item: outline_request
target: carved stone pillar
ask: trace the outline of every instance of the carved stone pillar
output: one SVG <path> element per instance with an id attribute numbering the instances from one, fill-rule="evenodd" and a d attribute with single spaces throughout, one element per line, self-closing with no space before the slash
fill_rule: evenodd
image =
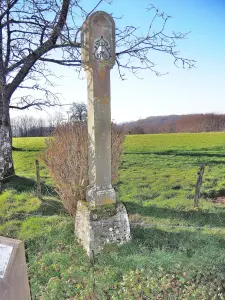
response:
<path id="1" fill-rule="evenodd" d="M 84 23 L 82 29 L 82 60 L 83 66 L 87 74 L 88 90 L 88 154 L 89 176 L 89 184 L 86 195 L 86 203 L 78 203 L 77 212 L 75 220 L 75 233 L 78 238 L 86 250 L 89 256 L 100 251 L 106 243 L 122 243 L 130 239 L 130 230 L 127 212 L 124 205 L 120 203 L 116 203 L 116 195 L 111 183 L 111 122 L 110 89 L 110 71 L 115 62 L 115 26 L 113 18 L 105 12 L 99 11 L 90 15 Z"/>

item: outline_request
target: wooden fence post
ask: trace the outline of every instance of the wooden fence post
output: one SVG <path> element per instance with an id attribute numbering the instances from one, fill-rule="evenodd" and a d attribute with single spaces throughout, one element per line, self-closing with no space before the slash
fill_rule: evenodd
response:
<path id="1" fill-rule="evenodd" d="M 37 182 L 36 186 L 36 190 L 38 198 L 41 198 L 41 189 L 40 176 L 40 172 L 39 161 L 37 160 L 35 160 L 36 172 L 36 184 Z"/>
<path id="2" fill-rule="evenodd" d="M 194 207 L 197 208 L 199 207 L 199 200 L 198 202 L 200 195 L 200 191 L 202 183 L 203 176 L 205 167 L 205 165 L 201 165 L 200 168 L 201 169 L 197 172 L 198 176 L 196 186 L 195 192 L 194 203 Z"/>

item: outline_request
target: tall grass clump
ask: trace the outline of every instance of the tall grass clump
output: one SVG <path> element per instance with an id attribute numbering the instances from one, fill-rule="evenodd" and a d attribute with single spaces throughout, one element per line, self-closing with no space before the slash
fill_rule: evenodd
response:
<path id="1" fill-rule="evenodd" d="M 88 185 L 88 141 L 87 122 L 73 122 L 75 123 L 70 123 L 59 125 L 54 132 L 52 137 L 46 141 L 46 149 L 42 154 L 42 158 L 49 171 L 54 182 L 56 191 L 60 197 L 65 208 L 71 215 L 75 215 L 76 211 L 77 203 L 79 201 L 85 200 L 86 189 Z M 123 149 L 123 144 L 125 136 L 123 130 L 118 130 L 115 125 L 112 125 L 112 179 L 114 183 L 118 178 L 118 171 L 120 163 L 120 160 Z"/>

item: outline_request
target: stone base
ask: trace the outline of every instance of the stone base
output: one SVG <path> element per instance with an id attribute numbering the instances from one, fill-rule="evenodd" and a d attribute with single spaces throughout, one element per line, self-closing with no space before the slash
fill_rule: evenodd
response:
<path id="1" fill-rule="evenodd" d="M 75 219 L 75 234 L 87 252 L 88 256 L 92 257 L 94 251 L 94 255 L 95 254 L 101 251 L 105 244 L 116 243 L 121 244 L 130 240 L 130 229 L 127 212 L 125 207 L 122 203 L 117 204 L 101 206 L 93 208 L 90 208 L 86 202 L 79 202 L 77 207 L 77 211 Z"/>
<path id="2" fill-rule="evenodd" d="M 30 289 L 29 285 L 25 255 L 24 243 L 22 241 L 13 239 L 7 238 L 0 236 L 0 300 L 31 300 L 30 293 Z"/>
<path id="3" fill-rule="evenodd" d="M 103 189 L 104 188 L 92 187 L 88 187 L 86 195 L 86 199 L 88 203 L 92 206 L 96 206 L 116 203 L 116 194 L 114 188 L 111 186 L 108 187 Z"/>

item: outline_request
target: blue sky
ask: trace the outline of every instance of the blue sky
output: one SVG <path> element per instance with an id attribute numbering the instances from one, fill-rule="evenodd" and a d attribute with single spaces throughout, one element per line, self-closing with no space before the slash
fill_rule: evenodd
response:
<path id="1" fill-rule="evenodd" d="M 115 67 L 112 71 L 111 82 L 111 96 L 112 118 L 118 122 L 122 122 L 151 116 L 175 114 L 202 113 L 212 112 L 219 113 L 225 113 L 225 15 L 225 0 L 128 0 L 115 0 L 109 5 L 105 3 L 99 7 L 99 10 L 103 10 L 117 17 L 123 16 L 123 20 L 116 20 L 117 26 L 132 25 L 138 26 L 141 31 L 147 28 L 151 14 L 145 10 L 151 3 L 164 12 L 174 17 L 169 22 L 167 27 L 168 32 L 171 30 L 190 33 L 187 39 L 179 42 L 178 50 L 181 52 L 181 56 L 196 60 L 196 69 L 186 70 L 176 68 L 173 63 L 173 60 L 166 55 L 160 55 L 152 54 L 157 64 L 157 69 L 163 72 L 169 72 L 168 75 L 158 77 L 153 73 L 149 71 L 145 71 L 139 74 L 143 79 L 139 80 L 131 74 L 127 76 L 125 81 L 121 81 Z M 54 91 L 59 92 L 63 95 L 62 103 L 82 102 L 87 102 L 86 80 L 81 80 L 77 78 L 77 74 L 71 69 L 65 69 L 61 67 L 56 67 L 54 72 L 64 76 L 60 81 L 60 85 Z M 29 115 L 36 115 L 35 110 L 30 110 Z M 48 110 L 48 114 L 52 114 L 54 110 Z M 95 3 L 96 1 L 90 0 L 88 3 Z M 46 116 L 46 112 L 38 115 Z M 84 4 L 88 0 L 83 0 Z M 16 114 L 12 112 L 12 117 Z"/>

